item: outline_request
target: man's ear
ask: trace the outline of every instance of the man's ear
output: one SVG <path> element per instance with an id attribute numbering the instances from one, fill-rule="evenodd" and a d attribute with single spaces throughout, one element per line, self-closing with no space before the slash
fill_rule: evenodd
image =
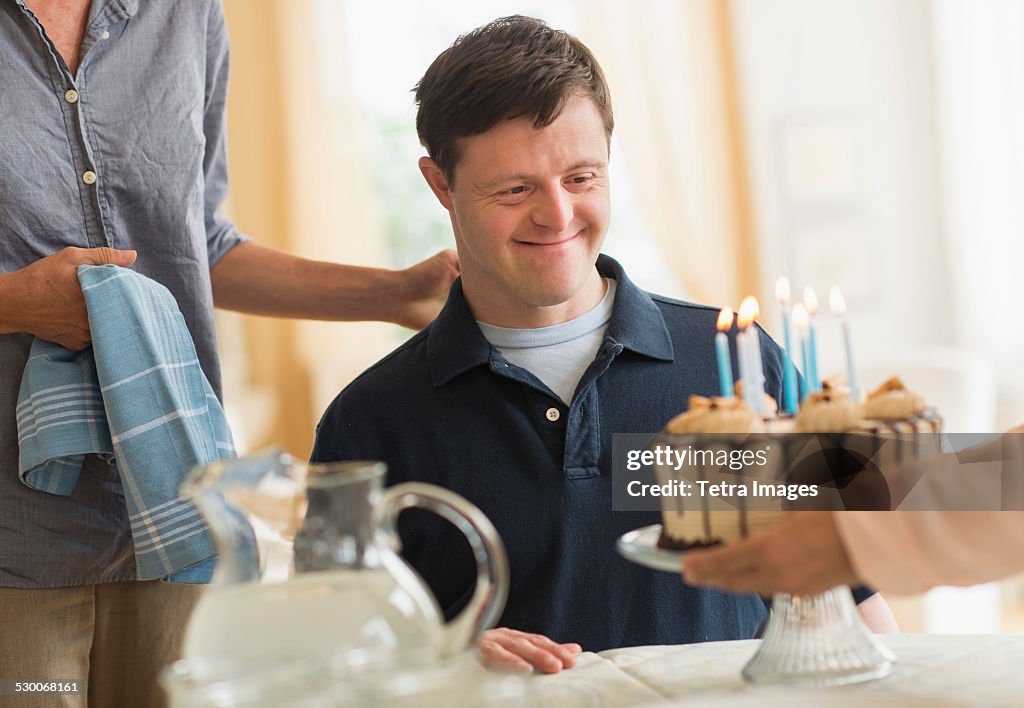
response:
<path id="1" fill-rule="evenodd" d="M 420 158 L 418 163 L 420 170 L 428 184 L 438 200 L 445 209 L 449 211 L 453 211 L 453 204 L 447 181 L 438 166 L 431 158 L 425 156 Z"/>

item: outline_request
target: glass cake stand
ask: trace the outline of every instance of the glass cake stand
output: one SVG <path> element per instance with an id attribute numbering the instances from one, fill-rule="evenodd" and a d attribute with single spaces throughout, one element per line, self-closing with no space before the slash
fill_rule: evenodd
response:
<path id="1" fill-rule="evenodd" d="M 895 656 L 878 641 L 861 619 L 849 587 L 838 586 L 816 596 L 796 596 L 780 593 L 773 596 L 771 615 L 758 650 L 742 670 L 743 679 L 753 683 L 828 686 L 856 683 L 884 677 L 892 671 Z M 657 524 L 626 533 L 618 539 L 617 550 L 626 559 L 656 570 L 680 573 L 683 552 L 659 548 L 657 544 L 662 525 Z"/>

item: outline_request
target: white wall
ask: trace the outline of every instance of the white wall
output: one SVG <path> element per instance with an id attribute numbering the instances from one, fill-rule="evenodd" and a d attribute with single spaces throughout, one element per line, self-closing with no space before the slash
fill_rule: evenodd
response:
<path id="1" fill-rule="evenodd" d="M 870 362 L 892 351 L 952 342 L 944 242 L 939 218 L 931 9 L 928 0 L 734 0 L 732 7 L 744 119 L 763 268 L 763 302 L 771 307 L 775 278 L 786 273 L 798 294 L 806 283 L 814 286 L 827 312 L 827 288 L 838 283 L 846 293 L 857 358 Z M 838 372 L 842 366 L 837 327 L 828 319 L 819 322 L 822 372 Z M 766 306 L 765 325 L 777 334 L 777 312 Z"/>

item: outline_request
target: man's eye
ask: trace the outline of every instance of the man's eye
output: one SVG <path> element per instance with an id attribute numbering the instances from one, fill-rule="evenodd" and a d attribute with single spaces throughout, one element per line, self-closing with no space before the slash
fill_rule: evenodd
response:
<path id="1" fill-rule="evenodd" d="M 525 190 L 525 186 L 521 185 L 516 186 L 512 187 L 503 193 L 510 195 L 515 195 L 522 194 Z"/>
<path id="2" fill-rule="evenodd" d="M 592 176 L 590 175 L 578 175 L 580 176 L 575 176 L 571 179 L 574 184 L 584 184 L 591 180 Z"/>

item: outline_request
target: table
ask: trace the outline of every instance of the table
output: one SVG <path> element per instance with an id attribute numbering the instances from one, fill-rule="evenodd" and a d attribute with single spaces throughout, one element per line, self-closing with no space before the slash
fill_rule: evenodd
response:
<path id="1" fill-rule="evenodd" d="M 538 676 L 530 679 L 531 705 L 573 708 L 678 705 L 736 706 L 783 706 L 790 708 L 809 706 L 1004 706 L 1024 707 L 1024 635 L 985 635 L 973 636 L 906 634 L 880 638 L 898 657 L 892 674 L 883 679 L 844 687 L 800 689 L 751 685 L 744 682 L 739 671 L 756 650 L 759 640 L 748 640 L 672 646 L 635 647 L 581 655 L 575 668 L 550 676 Z"/>

